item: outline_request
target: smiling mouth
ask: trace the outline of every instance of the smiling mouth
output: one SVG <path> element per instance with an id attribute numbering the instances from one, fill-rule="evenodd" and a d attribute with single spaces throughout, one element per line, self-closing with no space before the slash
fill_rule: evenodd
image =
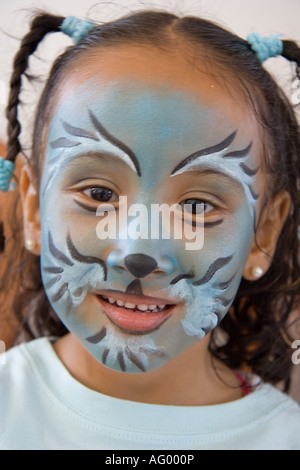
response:
<path id="1" fill-rule="evenodd" d="M 103 311 L 112 323 L 123 331 L 130 334 L 148 334 L 156 330 L 165 322 L 169 319 L 172 314 L 176 304 L 167 303 L 161 299 L 146 297 L 139 297 L 137 296 L 119 293 L 117 294 L 112 291 L 107 293 L 108 294 L 97 295 L 97 298 L 102 307 Z"/>

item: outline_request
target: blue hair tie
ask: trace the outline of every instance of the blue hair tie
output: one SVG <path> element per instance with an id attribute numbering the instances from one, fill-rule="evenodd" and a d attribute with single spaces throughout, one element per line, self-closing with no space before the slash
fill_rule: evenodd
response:
<path id="1" fill-rule="evenodd" d="M 84 20 L 71 16 L 64 19 L 60 27 L 61 31 L 65 34 L 72 38 L 75 45 L 84 37 L 95 27 L 95 23 L 89 20 Z"/>
<path id="2" fill-rule="evenodd" d="M 2 158 L 4 157 L 0 157 L 0 189 L 2 192 L 6 192 L 9 190 L 10 186 L 10 182 L 14 172 L 15 168 L 15 163 L 12 162 Z"/>
<path id="3" fill-rule="evenodd" d="M 269 58 L 278 56 L 282 54 L 283 50 L 283 43 L 281 39 L 279 39 L 280 34 L 275 34 L 268 37 L 263 37 L 258 33 L 252 33 L 247 36 L 247 41 L 250 45 L 252 50 L 256 53 L 259 60 L 262 63 Z"/>

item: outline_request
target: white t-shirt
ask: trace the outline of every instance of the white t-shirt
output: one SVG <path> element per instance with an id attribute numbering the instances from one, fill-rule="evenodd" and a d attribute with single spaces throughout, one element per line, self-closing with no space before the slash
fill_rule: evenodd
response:
<path id="1" fill-rule="evenodd" d="M 77 381 L 70 375 L 57 356 L 49 339 L 43 338 L 13 348 L 6 353 L 6 364 L 0 366 L 0 450 L 53 450 L 57 449 L 66 450 L 148 450 L 169 449 L 174 450 L 205 449 L 224 450 L 268 449 L 300 450 L 300 406 L 289 397 L 267 384 L 261 385 L 258 389 L 242 399 L 229 403 L 211 406 L 169 406 L 146 404 L 113 398 L 91 390 Z"/>

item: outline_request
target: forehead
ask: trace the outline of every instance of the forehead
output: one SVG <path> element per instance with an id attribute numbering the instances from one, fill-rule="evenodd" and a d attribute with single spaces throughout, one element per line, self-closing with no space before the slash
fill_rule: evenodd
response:
<path id="1" fill-rule="evenodd" d="M 182 51 L 165 52 L 149 46 L 142 47 L 125 45 L 127 46 L 111 47 L 104 50 L 95 50 L 78 59 L 64 74 L 63 79 L 52 98 L 52 115 L 59 103 L 74 91 L 79 100 L 79 91 L 83 85 L 89 83 L 91 92 L 92 86 L 99 96 L 112 88 L 112 84 L 123 82 L 132 85 L 138 91 L 143 88 L 156 92 L 160 98 L 169 91 L 179 94 L 184 95 L 192 102 L 196 102 L 208 107 L 214 107 L 246 127 L 255 127 L 255 121 L 250 106 L 246 103 L 245 98 L 241 92 L 237 92 L 238 88 L 236 83 L 229 82 L 223 72 L 219 71 L 216 65 L 214 69 L 212 64 L 207 65 L 203 59 L 193 57 L 190 52 L 186 59 Z M 131 90 L 125 90 L 132 96 Z M 123 99 L 127 99 L 124 94 Z"/>
<path id="2" fill-rule="evenodd" d="M 101 115 L 110 131 L 121 133 L 123 128 L 129 145 L 131 139 L 143 133 L 144 139 L 146 130 L 157 136 L 172 137 L 179 143 L 185 135 L 188 141 L 191 134 L 197 132 L 202 135 L 223 135 L 238 130 L 237 141 L 254 140 L 259 145 L 257 127 L 252 113 L 241 96 L 225 85 L 225 80 L 215 79 L 216 73 L 207 69 L 203 63 L 196 67 L 187 60 L 179 53 L 168 54 L 150 47 L 139 48 L 127 47 L 110 48 L 82 58 L 67 73 L 53 101 L 55 107 L 51 116 L 60 119 L 67 116 L 69 120 L 81 122 L 84 118 L 84 110 L 92 106 L 97 115 Z M 133 137 L 129 131 L 130 125 L 132 129 Z"/>
<path id="3" fill-rule="evenodd" d="M 56 98 L 55 108 L 49 128 L 47 154 L 53 157 L 53 150 L 49 144 L 66 138 L 68 148 L 70 133 L 66 133 L 66 125 L 71 126 L 82 135 L 86 133 L 99 138 L 95 124 L 91 118 L 91 113 L 111 136 L 134 153 L 148 181 L 169 175 L 187 156 L 206 148 L 212 148 L 234 133 L 235 137 L 229 151 L 238 151 L 247 147 L 251 142 L 251 159 L 256 167 L 260 153 L 260 141 L 253 116 L 240 97 L 220 84 L 220 80 L 214 80 L 211 72 L 201 71 L 192 66 L 179 54 L 171 56 L 149 48 L 141 50 L 120 49 L 103 52 L 81 61 L 67 74 Z M 77 153 L 81 154 L 82 150 L 91 153 L 101 153 L 101 145 L 89 138 L 82 138 L 79 146 L 65 150 L 64 155 L 71 158 Z"/>

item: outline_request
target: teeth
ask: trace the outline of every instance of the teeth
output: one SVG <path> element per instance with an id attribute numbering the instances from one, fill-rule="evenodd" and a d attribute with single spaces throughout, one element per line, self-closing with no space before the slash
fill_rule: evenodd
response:
<path id="1" fill-rule="evenodd" d="M 166 307 L 166 304 L 162 305 L 155 305 L 153 304 L 149 305 L 143 304 L 137 305 L 129 302 L 125 302 L 121 300 L 117 300 L 113 298 L 102 296 L 104 300 L 106 300 L 111 304 L 115 304 L 115 302 L 118 306 L 123 307 L 130 309 L 137 309 L 144 312 L 147 311 L 158 312 Z"/>
<path id="2" fill-rule="evenodd" d="M 137 306 L 136 305 L 128 302 L 126 302 L 125 305 L 126 308 L 133 309 Z"/>
<path id="3" fill-rule="evenodd" d="M 144 311 L 148 310 L 148 306 L 145 304 L 141 304 L 143 305 L 138 305 L 137 308 L 142 311 Z"/>

